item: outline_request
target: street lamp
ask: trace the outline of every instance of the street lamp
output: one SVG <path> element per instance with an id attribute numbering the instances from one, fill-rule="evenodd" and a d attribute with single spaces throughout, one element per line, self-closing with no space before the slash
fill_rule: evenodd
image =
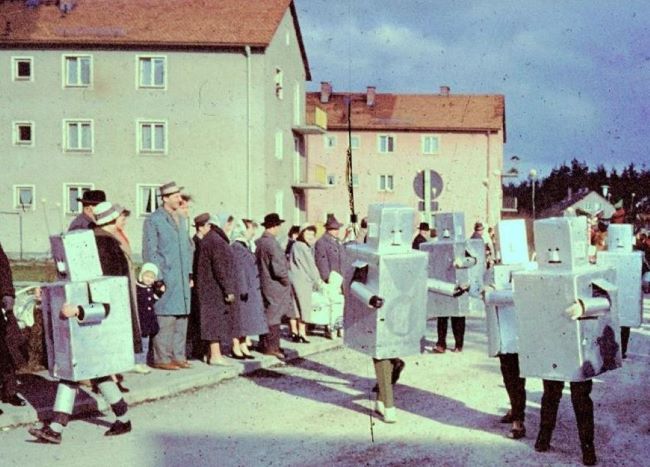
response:
<path id="1" fill-rule="evenodd" d="M 532 216 L 534 220 L 536 217 L 535 196 L 535 191 L 537 175 L 537 170 L 535 169 L 531 169 L 528 176 L 531 181 L 531 186 L 532 192 L 531 196 L 532 200 Z"/>

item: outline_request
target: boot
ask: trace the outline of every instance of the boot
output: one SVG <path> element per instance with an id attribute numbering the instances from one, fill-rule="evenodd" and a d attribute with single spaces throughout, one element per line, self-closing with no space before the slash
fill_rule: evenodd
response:
<path id="1" fill-rule="evenodd" d="M 535 450 L 538 452 L 545 452 L 549 451 L 552 432 L 546 430 L 540 429 L 535 445 Z"/>
<path id="2" fill-rule="evenodd" d="M 597 461 L 595 450 L 595 447 L 593 443 L 585 443 L 581 445 L 583 460 L 583 464 L 589 466 L 596 465 Z"/>

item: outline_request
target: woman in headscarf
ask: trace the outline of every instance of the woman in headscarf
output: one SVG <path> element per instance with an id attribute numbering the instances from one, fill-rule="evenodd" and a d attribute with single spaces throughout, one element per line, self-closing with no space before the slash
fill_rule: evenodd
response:
<path id="1" fill-rule="evenodd" d="M 265 316 L 258 270 L 255 256 L 250 249 L 251 241 L 255 233 L 255 227 L 253 221 L 245 218 L 234 223 L 234 228 L 232 232 L 232 245 L 239 303 L 238 312 L 234 321 L 234 334 L 232 352 L 231 357 L 238 359 L 254 359 L 249 350 L 247 336 L 254 336 L 268 333 L 268 327 Z"/>
<path id="2" fill-rule="evenodd" d="M 312 292 L 321 289 L 323 283 L 316 265 L 312 247 L 315 241 L 316 227 L 308 223 L 301 226 L 299 234 L 290 254 L 289 261 L 289 276 L 294 294 L 294 306 L 297 316 L 290 318 L 291 337 L 294 342 L 309 343 L 306 337 L 306 327 L 300 316 L 310 312 L 312 305 Z"/>

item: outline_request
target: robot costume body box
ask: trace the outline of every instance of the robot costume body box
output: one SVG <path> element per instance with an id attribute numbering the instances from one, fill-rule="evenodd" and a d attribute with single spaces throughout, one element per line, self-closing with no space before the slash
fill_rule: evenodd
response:
<path id="1" fill-rule="evenodd" d="M 607 267 L 613 267 L 616 271 L 616 284 L 618 288 L 619 300 L 618 316 L 619 326 L 634 327 L 640 327 L 642 322 L 643 306 L 642 281 L 642 271 L 643 253 L 639 251 L 633 251 L 633 226 L 629 224 L 612 224 L 608 227 L 607 250 L 597 252 L 597 265 Z"/>
<path id="2" fill-rule="evenodd" d="M 420 250 L 428 253 L 428 280 L 427 287 L 428 291 L 427 302 L 428 318 L 456 316 L 465 316 L 483 312 L 484 308 L 483 302 L 480 298 L 486 268 L 485 245 L 483 241 L 479 239 L 469 240 L 465 238 L 464 225 L 464 213 L 436 213 L 435 224 L 439 240 L 420 243 Z M 458 296 L 456 292 L 459 285 L 469 285 L 469 292 Z"/>
<path id="3" fill-rule="evenodd" d="M 486 322 L 488 334 L 488 355 L 492 357 L 502 354 L 513 353 L 518 353 L 517 341 L 518 337 L 516 315 L 512 293 L 512 276 L 513 272 L 525 270 L 532 270 L 536 269 L 536 263 L 530 262 L 529 258 L 525 220 L 517 219 L 500 221 L 497 226 L 497 238 L 502 260 L 501 264 L 495 265 L 487 271 L 486 280 L 487 289 L 485 293 L 486 315 Z"/>
<path id="4" fill-rule="evenodd" d="M 518 344 L 521 376 L 573 382 L 585 381 L 601 373 L 622 366 L 617 323 L 618 297 L 615 272 L 612 268 L 596 267 L 588 263 L 587 226 L 585 217 L 564 217 L 538 220 L 534 224 L 535 243 L 539 270 L 513 272 L 513 287 L 519 337 Z"/>
<path id="5" fill-rule="evenodd" d="M 52 252 L 60 281 L 43 286 L 42 305 L 50 376 L 75 382 L 127 371 L 133 368 L 134 362 L 128 281 L 126 277 L 103 276 L 93 232 L 87 229 L 50 237 Z M 64 318 L 59 314 L 64 302 L 81 306 L 84 311 L 83 322 L 76 318 Z"/>
<path id="6" fill-rule="evenodd" d="M 384 359 L 421 353 L 424 347 L 424 338 L 426 327 L 426 271 L 427 255 L 411 249 L 411 241 L 414 231 L 415 210 L 404 206 L 374 204 L 369 207 L 368 224 L 368 239 L 366 244 L 348 244 L 347 251 L 349 265 L 344 275 L 345 306 L 344 311 L 344 341 L 347 346 L 378 359 Z M 384 299 L 383 306 L 377 309 L 369 307 L 370 299 L 374 296 Z"/>

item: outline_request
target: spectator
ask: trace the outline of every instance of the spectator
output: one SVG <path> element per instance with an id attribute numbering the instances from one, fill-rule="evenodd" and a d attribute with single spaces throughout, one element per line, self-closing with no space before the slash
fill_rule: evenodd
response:
<path id="1" fill-rule="evenodd" d="M 412 249 L 419 250 L 420 244 L 426 242 L 428 238 L 430 230 L 429 224 L 425 222 L 421 222 L 419 226 L 419 233 L 414 239 L 412 243 Z"/>
<path id="2" fill-rule="evenodd" d="M 153 340 L 154 354 L 154 368 L 173 370 L 192 367 L 185 357 L 186 345 L 187 323 L 190 310 L 191 253 L 190 244 L 184 217 L 177 212 L 181 201 L 181 189 L 173 181 L 160 186 L 162 206 L 149 216 L 144 223 L 143 252 L 143 260 L 154 264 L 158 267 L 160 276 L 165 285 L 165 293 L 155 305 L 160 330 Z"/>
<path id="3" fill-rule="evenodd" d="M 288 235 L 288 240 L 285 251 L 285 256 L 286 254 L 287 259 L 289 259 L 292 248 L 297 238 L 300 231 L 300 226 L 296 225 L 292 225 L 289 230 Z"/>
<path id="4" fill-rule="evenodd" d="M 610 223 L 614 224 L 621 224 L 625 223 L 626 217 L 626 211 L 623 205 L 623 200 L 619 200 L 618 202 L 614 204 L 615 212 L 612 214 Z"/>
<path id="5" fill-rule="evenodd" d="M 191 308 L 189 318 L 187 336 L 187 342 L 189 349 L 189 354 L 193 359 L 202 360 L 207 358 L 207 352 L 204 341 L 201 339 L 200 310 L 198 292 L 198 284 L 194 281 L 194 283 L 191 289 Z M 211 226 L 209 223 L 210 217 L 209 213 L 202 213 L 194 218 L 194 225 L 196 232 L 192 240 L 193 245 L 192 279 L 197 278 L 198 259 L 200 253 L 201 241 L 210 230 Z"/>
<path id="6" fill-rule="evenodd" d="M 92 229 L 95 225 L 95 217 L 94 210 L 95 206 L 102 202 L 106 201 L 106 196 L 104 191 L 100 190 L 90 190 L 83 192 L 82 198 L 77 198 L 77 201 L 82 203 L 82 212 L 73 220 L 69 226 L 68 231 Z"/>
<path id="7" fill-rule="evenodd" d="M 12 275 L 9 260 L 0 244 L 0 297 L 1 301 L 0 320 L 0 383 L 2 387 L 1 398 L 2 402 L 15 406 L 25 406 L 25 401 L 17 395 L 17 382 L 15 372 L 16 368 L 25 363 L 21 350 L 22 338 L 13 310 L 15 298 Z"/>
<path id="8" fill-rule="evenodd" d="M 135 355 L 136 363 L 135 371 L 141 373 L 145 374 L 150 372 L 147 366 L 150 339 L 154 337 L 159 331 L 159 327 L 154 307 L 164 292 L 164 285 L 157 283 L 158 269 L 153 263 L 144 263 L 141 269 L 136 287 L 139 320 L 142 337 L 142 352 Z"/>
<path id="9" fill-rule="evenodd" d="M 199 253 L 196 279 L 198 288 L 197 295 L 199 299 L 201 332 L 201 339 L 209 343 L 209 351 L 208 364 L 212 365 L 227 366 L 231 365 L 223 357 L 221 353 L 221 343 L 230 342 L 233 337 L 233 319 L 236 314 L 235 283 L 233 272 L 234 261 L 228 238 L 224 231 L 216 225 L 219 221 L 211 218 L 208 222 L 211 228 L 202 239 Z"/>
<path id="10" fill-rule="evenodd" d="M 334 215 L 329 214 L 324 227 L 326 231 L 316 243 L 314 248 L 316 264 L 322 280 L 327 283 L 331 272 L 335 271 L 343 277 L 343 272 L 345 257 L 345 250 L 339 238 L 340 229 L 342 224 L 337 221 Z"/>
<path id="11" fill-rule="evenodd" d="M 237 276 L 237 287 L 239 303 L 238 310 L 234 323 L 233 354 L 238 356 L 240 355 L 247 359 L 254 359 L 248 346 L 248 336 L 257 336 L 269 333 L 269 331 L 264 314 L 264 309 L 260 286 L 259 272 L 256 265 L 255 255 L 250 251 L 250 243 L 255 233 L 255 225 L 250 219 L 244 219 L 237 222 L 232 233 L 233 241 L 231 245 L 233 251 L 234 265 Z"/>
<path id="12" fill-rule="evenodd" d="M 292 310 L 292 298 L 286 258 L 277 240 L 280 225 L 284 222 L 276 212 L 266 215 L 262 224 L 266 228 L 263 234 L 257 241 L 256 258 L 260 276 L 261 290 L 269 332 L 260 336 L 260 349 L 262 353 L 274 356 L 280 360 L 284 360 L 285 356 L 280 347 L 280 324 L 283 316 L 291 314 Z"/>
<path id="13" fill-rule="evenodd" d="M 312 306 L 312 293 L 321 289 L 323 283 L 316 266 L 312 248 L 315 241 L 316 227 L 311 224 L 304 224 L 300 229 L 296 242 L 290 254 L 289 267 L 289 274 L 294 294 L 295 317 L 290 320 L 292 342 L 309 343 L 306 337 L 306 325 L 300 318 L 311 312 Z"/>

